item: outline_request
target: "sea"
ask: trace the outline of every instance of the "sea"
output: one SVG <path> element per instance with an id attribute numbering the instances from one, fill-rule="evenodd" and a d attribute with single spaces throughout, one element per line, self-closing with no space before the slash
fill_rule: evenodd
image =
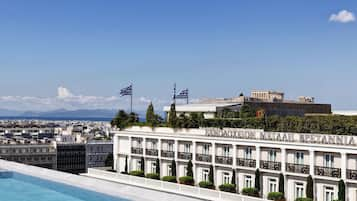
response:
<path id="1" fill-rule="evenodd" d="M 0 120 L 32 120 L 57 121 L 94 121 L 99 122 L 97 121 L 104 122 L 109 122 L 113 119 L 112 118 L 106 117 L 38 117 L 20 116 L 12 116 L 8 117 L 4 116 L 0 116 Z"/>

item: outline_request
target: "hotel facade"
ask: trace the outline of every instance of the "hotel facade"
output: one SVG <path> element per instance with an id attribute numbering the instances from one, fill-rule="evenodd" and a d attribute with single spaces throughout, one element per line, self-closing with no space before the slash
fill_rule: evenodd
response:
<path id="1" fill-rule="evenodd" d="M 140 170 L 142 158 L 144 158 L 145 173 L 156 173 L 156 160 L 160 160 L 160 177 L 172 175 L 171 161 L 175 160 L 177 178 L 186 175 L 186 170 L 189 159 L 193 164 L 194 181 L 197 186 L 200 181 L 207 181 L 209 176 L 209 168 L 213 165 L 215 186 L 231 182 L 234 169 L 236 176 L 237 192 L 241 193 L 243 188 L 254 187 L 256 169 L 260 169 L 260 185 L 262 197 L 266 199 L 269 192 L 277 192 L 279 188 L 279 176 L 282 172 L 284 176 L 285 198 L 289 201 L 293 201 L 297 198 L 306 196 L 307 177 L 311 175 L 313 179 L 314 195 L 314 201 L 332 201 L 338 198 L 338 182 L 342 179 L 346 185 L 346 195 L 347 201 L 357 201 L 357 136 L 269 132 L 254 129 L 218 128 L 183 129 L 134 127 L 121 131 L 114 131 L 114 168 L 119 172 L 125 171 L 126 164 L 129 171 Z"/>

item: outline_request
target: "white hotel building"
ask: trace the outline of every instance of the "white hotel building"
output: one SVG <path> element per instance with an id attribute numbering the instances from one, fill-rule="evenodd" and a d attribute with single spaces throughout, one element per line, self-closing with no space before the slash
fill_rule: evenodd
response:
<path id="1" fill-rule="evenodd" d="M 233 168 L 236 172 L 236 181 L 238 194 L 246 187 L 254 187 L 256 169 L 259 168 L 261 175 L 261 191 L 264 199 L 271 192 L 278 192 L 279 174 L 283 173 L 285 177 L 285 196 L 288 201 L 293 201 L 299 197 L 305 197 L 307 178 L 310 174 L 314 181 L 314 195 L 316 201 L 331 201 L 337 199 L 338 193 L 338 181 L 342 179 L 346 182 L 346 197 L 348 201 L 357 201 L 357 136 L 288 133 L 266 132 L 262 130 L 248 129 L 213 128 L 191 129 L 152 128 L 146 127 L 134 127 L 121 131 L 115 131 L 114 142 L 114 166 L 119 173 L 125 171 L 126 158 L 128 158 L 128 170 L 139 170 L 141 166 L 141 157 L 145 158 L 145 173 L 154 173 L 156 169 L 156 158 L 160 159 L 161 177 L 171 175 L 171 161 L 176 160 L 177 177 L 185 176 L 185 171 L 188 161 L 192 159 L 195 184 L 208 179 L 209 166 L 213 164 L 215 186 L 225 183 L 231 183 Z"/>

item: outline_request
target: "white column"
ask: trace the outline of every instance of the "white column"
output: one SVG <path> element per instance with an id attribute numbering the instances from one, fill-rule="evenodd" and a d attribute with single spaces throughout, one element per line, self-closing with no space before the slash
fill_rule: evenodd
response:
<path id="1" fill-rule="evenodd" d="M 146 150 L 147 144 L 146 146 L 147 141 L 146 143 L 146 138 L 143 138 L 142 146 L 143 150 L 143 155 L 145 159 L 146 154 Z"/>
<path id="2" fill-rule="evenodd" d="M 196 159 L 196 141 L 192 141 L 193 150 L 192 151 L 192 162 L 193 166 L 192 168 L 193 174 L 194 178 L 193 176 L 195 183 L 196 183 L 198 179 L 198 175 L 196 175 L 196 161 L 195 163 Z"/>
<path id="3" fill-rule="evenodd" d="M 158 158 L 161 159 L 161 155 L 162 145 L 162 140 L 160 139 L 158 139 L 158 144 L 157 148 L 158 152 Z"/>
<path id="4" fill-rule="evenodd" d="M 347 178 L 347 156 L 346 152 L 341 152 L 341 180 L 342 178 L 345 182 Z"/>
<path id="5" fill-rule="evenodd" d="M 213 141 L 212 146 L 212 162 L 214 167 L 215 167 L 215 163 L 216 149 L 216 145 Z"/>
<path id="6" fill-rule="evenodd" d="M 174 143 L 174 152 L 175 152 L 174 156 L 174 160 L 177 161 L 178 157 L 179 146 L 178 141 L 178 140 L 175 140 Z"/>
<path id="7" fill-rule="evenodd" d="M 129 146 L 128 161 L 128 171 L 129 173 L 132 169 L 132 165 L 131 154 L 131 149 L 133 146 L 132 142 L 132 138 L 133 137 L 129 136 Z"/>
<path id="8" fill-rule="evenodd" d="M 281 172 L 285 175 L 286 169 L 286 150 L 285 148 L 281 148 L 281 170 L 282 168 Z"/>
<path id="9" fill-rule="evenodd" d="M 118 153 L 119 155 L 118 151 L 119 153 L 118 144 L 119 144 L 118 141 L 118 136 L 115 136 L 114 134 L 113 141 L 113 159 L 114 163 L 113 166 L 117 172 L 120 172 L 118 160 Z"/>
<path id="10" fill-rule="evenodd" d="M 309 154 L 310 162 L 309 160 L 310 171 L 310 175 L 312 176 L 314 175 L 315 163 L 315 151 L 313 150 L 309 150 Z"/>
<path id="11" fill-rule="evenodd" d="M 233 169 L 235 169 L 237 165 L 236 163 L 237 159 L 237 145 L 235 144 L 233 144 Z"/>
<path id="12" fill-rule="evenodd" d="M 260 168 L 261 153 L 261 147 L 260 146 L 256 146 L 256 168 Z"/>

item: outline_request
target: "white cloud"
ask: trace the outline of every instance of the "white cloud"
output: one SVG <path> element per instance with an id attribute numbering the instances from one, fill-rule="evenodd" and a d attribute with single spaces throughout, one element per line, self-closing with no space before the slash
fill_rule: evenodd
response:
<path id="1" fill-rule="evenodd" d="M 345 10 L 341 10 L 340 12 L 336 14 L 332 14 L 329 19 L 329 21 L 343 23 L 347 23 L 355 21 L 355 17 L 353 13 L 349 11 Z"/>
<path id="2" fill-rule="evenodd" d="M 3 109 L 17 110 L 24 111 L 28 110 L 35 111 L 44 111 L 60 109 L 65 109 L 69 110 L 82 109 L 128 109 L 130 106 L 130 97 L 106 96 L 80 95 L 71 92 L 71 90 L 62 86 L 57 88 L 57 96 L 49 97 L 21 96 L 0 96 L 0 108 Z M 143 97 L 133 98 L 133 105 L 135 110 L 145 110 L 151 101 L 158 109 L 169 103 L 169 101 L 155 98 L 151 99 L 143 96 Z"/>
<path id="3" fill-rule="evenodd" d="M 60 86 L 59 88 L 58 86 L 57 93 L 57 97 L 62 99 L 66 98 L 73 97 L 73 95 L 67 88 Z"/>

